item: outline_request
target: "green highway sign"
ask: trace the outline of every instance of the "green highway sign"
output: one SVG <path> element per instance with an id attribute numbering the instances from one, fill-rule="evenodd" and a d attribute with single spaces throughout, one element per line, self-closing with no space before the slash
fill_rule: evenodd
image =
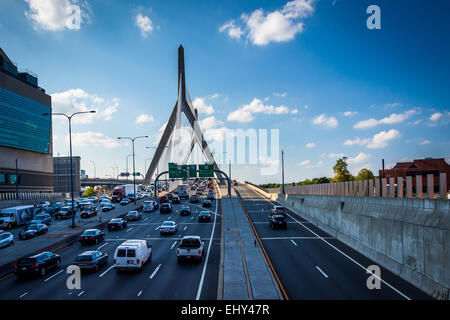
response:
<path id="1" fill-rule="evenodd" d="M 213 164 L 205 164 L 203 165 L 199 165 L 199 177 L 202 178 L 214 177 L 214 168 Z"/>
<path id="2" fill-rule="evenodd" d="M 140 176 L 141 175 L 140 172 L 137 172 L 133 173 L 133 176 Z"/>
<path id="3" fill-rule="evenodd" d="M 185 165 L 179 165 L 175 163 L 169 163 L 169 178 L 171 179 L 184 178 L 196 178 L 197 176 L 197 165 L 193 164 Z"/>

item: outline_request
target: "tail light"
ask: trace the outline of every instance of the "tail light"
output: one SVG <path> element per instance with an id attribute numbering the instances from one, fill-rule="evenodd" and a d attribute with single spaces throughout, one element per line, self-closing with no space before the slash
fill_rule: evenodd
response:
<path id="1" fill-rule="evenodd" d="M 35 263 L 31 266 L 36 268 L 40 266 L 36 263 Z"/>
<path id="2" fill-rule="evenodd" d="M 14 268 L 17 269 L 18 268 L 16 263 L 15 265 L 14 263 Z"/>
<path id="3" fill-rule="evenodd" d="M 94 239 L 94 236 L 91 236 L 90 239 Z"/>
<path id="4" fill-rule="evenodd" d="M 141 263 L 140 262 L 139 258 L 138 260 L 137 258 L 137 264 Z"/>
<path id="5" fill-rule="evenodd" d="M 199 248 L 198 253 L 200 256 L 201 254 L 201 250 Z"/>
<path id="6" fill-rule="evenodd" d="M 177 256 L 179 254 L 179 250 L 177 248 Z"/>
<path id="7" fill-rule="evenodd" d="M 83 239 L 83 236 L 80 236 L 80 239 Z"/>

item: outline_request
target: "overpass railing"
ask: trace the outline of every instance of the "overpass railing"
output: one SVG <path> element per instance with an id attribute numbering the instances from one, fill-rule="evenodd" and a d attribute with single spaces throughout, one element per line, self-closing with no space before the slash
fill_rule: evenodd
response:
<path id="1" fill-rule="evenodd" d="M 398 198 L 425 198 L 434 199 L 436 198 L 449 199 L 448 180 L 447 173 L 441 173 L 438 177 L 433 174 L 402 177 L 392 178 L 376 178 L 372 180 L 347 181 L 343 182 L 310 185 L 296 186 L 285 185 L 285 193 L 290 194 L 321 195 L 340 196 L 346 196 Z M 264 190 L 269 193 L 282 193 L 282 188 L 265 188 Z"/>

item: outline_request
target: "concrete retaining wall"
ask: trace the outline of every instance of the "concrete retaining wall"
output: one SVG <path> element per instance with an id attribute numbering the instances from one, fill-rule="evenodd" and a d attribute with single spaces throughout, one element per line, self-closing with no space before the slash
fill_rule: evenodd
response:
<path id="1" fill-rule="evenodd" d="M 449 299 L 450 275 L 450 201 L 441 199 L 374 198 L 366 197 L 330 196 L 279 194 L 276 199 L 277 201 L 338 239 L 432 296 L 439 299 Z M 269 198 L 273 199 L 275 195 L 253 187 L 252 189 Z"/>

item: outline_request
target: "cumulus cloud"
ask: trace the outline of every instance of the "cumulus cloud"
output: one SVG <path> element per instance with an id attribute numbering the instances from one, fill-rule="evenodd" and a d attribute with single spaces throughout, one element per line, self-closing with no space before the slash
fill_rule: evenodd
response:
<path id="1" fill-rule="evenodd" d="M 329 158 L 340 158 L 344 157 L 344 153 L 331 153 L 327 155 Z"/>
<path id="2" fill-rule="evenodd" d="M 283 42 L 292 40 L 299 33 L 303 32 L 304 28 L 303 19 L 312 15 L 314 11 L 314 5 L 315 0 L 293 0 L 285 4 L 281 9 L 269 12 L 264 12 L 262 8 L 255 10 L 249 14 L 243 13 L 240 17 L 240 22 L 242 26 L 238 25 L 235 20 L 230 20 L 219 28 L 220 32 L 228 31 L 228 35 L 233 38 L 238 39 L 245 33 L 248 39 L 255 45 L 261 46 L 269 44 L 271 42 Z"/>
<path id="3" fill-rule="evenodd" d="M 205 101 L 205 98 L 197 97 L 199 98 L 195 98 L 193 102 L 192 102 L 194 107 L 198 110 L 198 113 L 212 114 L 215 111 L 212 105 L 208 105 Z"/>
<path id="4" fill-rule="evenodd" d="M 365 161 L 371 157 L 371 155 L 363 152 L 360 152 L 357 156 L 349 158 L 347 161 L 350 164 L 357 164 Z"/>
<path id="5" fill-rule="evenodd" d="M 422 140 L 423 141 L 419 142 L 420 145 L 424 145 L 429 144 L 432 142 L 429 140 Z"/>
<path id="6" fill-rule="evenodd" d="M 299 166 L 303 166 L 309 169 L 314 168 L 321 167 L 323 165 L 323 161 L 318 161 L 316 164 L 312 164 L 310 160 L 305 160 L 297 164 Z"/>
<path id="7" fill-rule="evenodd" d="M 98 147 L 102 147 L 108 149 L 119 147 L 120 145 L 117 140 L 106 136 L 102 133 L 98 132 L 94 132 L 88 131 L 89 132 L 72 133 L 72 143 L 78 147 L 91 147 L 93 146 Z M 69 134 L 66 137 L 66 143 L 69 144 Z"/>
<path id="8" fill-rule="evenodd" d="M 85 2 L 81 6 L 78 0 L 25 0 L 29 8 L 25 13 L 26 17 L 33 23 L 33 27 L 37 30 L 57 31 L 61 31 L 66 29 L 71 30 L 78 30 L 81 28 L 81 24 L 87 22 L 89 19 L 88 8 Z"/>
<path id="9" fill-rule="evenodd" d="M 117 112 L 119 104 L 119 99 L 115 97 L 111 99 L 102 98 L 94 94 L 90 94 L 82 89 L 78 88 L 76 89 L 70 89 L 66 91 L 52 94 L 52 107 L 54 113 L 62 113 L 71 114 L 75 112 L 94 110 L 97 112 L 93 114 L 83 114 L 74 116 L 73 121 L 75 123 L 91 123 L 95 120 L 111 120 L 114 113 Z"/>
<path id="10" fill-rule="evenodd" d="M 313 119 L 313 123 L 314 125 L 318 125 L 330 128 L 334 128 L 338 126 L 338 122 L 336 118 L 332 116 L 331 117 L 327 117 L 326 114 L 322 114 Z"/>
<path id="11" fill-rule="evenodd" d="M 287 92 L 280 93 L 276 92 L 274 92 L 273 95 L 280 97 L 286 97 L 287 93 Z"/>
<path id="12" fill-rule="evenodd" d="M 309 164 L 310 164 L 311 161 L 309 160 L 305 160 L 297 164 L 300 166 L 305 166 Z"/>
<path id="13" fill-rule="evenodd" d="M 380 124 L 391 124 L 400 123 L 406 120 L 413 115 L 420 113 L 417 109 L 412 109 L 400 114 L 396 114 L 394 113 L 387 117 L 383 118 L 379 120 L 372 118 L 371 118 L 367 120 L 360 121 L 353 126 L 354 128 L 359 129 L 364 129 L 376 126 Z"/>
<path id="14" fill-rule="evenodd" d="M 308 148 L 312 148 L 316 146 L 317 145 L 313 142 L 309 142 L 311 143 L 307 143 L 306 146 Z"/>
<path id="15" fill-rule="evenodd" d="M 152 122 L 154 121 L 154 117 L 151 115 L 146 114 L 142 114 L 138 116 L 136 120 L 136 123 L 139 124 L 150 122 Z"/>
<path id="16" fill-rule="evenodd" d="M 292 110 L 287 107 L 282 105 L 280 106 L 275 106 L 262 103 L 264 102 L 260 99 L 254 98 L 250 104 L 245 105 L 241 107 L 237 110 L 230 112 L 227 117 L 227 121 L 249 122 L 254 119 L 253 114 L 256 113 L 273 114 L 277 115 L 282 114 L 290 114 L 288 113 L 294 114 L 298 113 L 298 109 L 292 109 Z"/>
<path id="17" fill-rule="evenodd" d="M 371 138 L 360 139 L 359 137 L 354 138 L 356 139 L 350 140 L 350 139 L 345 141 L 343 145 L 358 145 L 365 146 L 368 148 L 382 148 L 386 147 L 391 140 L 398 138 L 400 134 L 397 130 L 393 129 L 392 129 L 388 131 L 382 131 L 376 134 Z"/>
<path id="18" fill-rule="evenodd" d="M 148 16 L 143 15 L 140 13 L 136 16 L 135 21 L 136 26 L 140 29 L 140 30 L 142 37 L 146 38 L 153 30 L 153 24 L 151 20 Z"/>
<path id="19" fill-rule="evenodd" d="M 216 116 L 211 116 L 199 121 L 199 125 L 202 130 L 205 130 L 213 128 L 219 126 L 223 125 L 223 122 L 219 121 L 214 117 Z"/>
<path id="20" fill-rule="evenodd" d="M 437 113 L 433 113 L 430 117 L 429 120 L 434 121 L 434 122 L 439 120 L 443 115 L 443 113 L 439 112 L 435 112 Z"/>
<path id="21" fill-rule="evenodd" d="M 359 112 L 353 111 L 347 111 L 342 114 L 346 117 L 350 117 L 354 116 Z"/>

